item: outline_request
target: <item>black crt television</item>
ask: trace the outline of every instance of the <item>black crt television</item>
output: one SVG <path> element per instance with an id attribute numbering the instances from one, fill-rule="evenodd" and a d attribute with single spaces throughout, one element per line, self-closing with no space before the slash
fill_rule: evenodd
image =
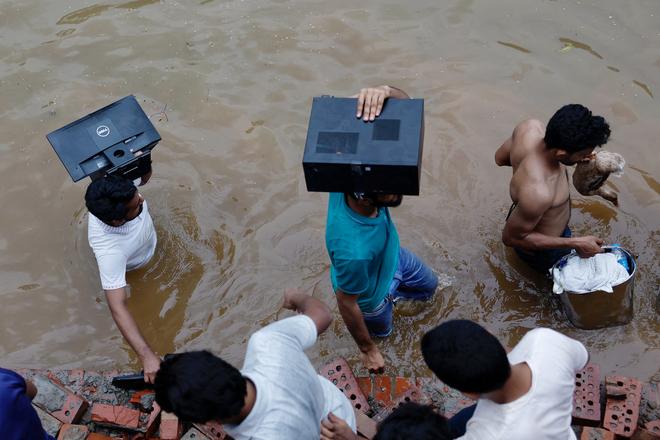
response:
<path id="1" fill-rule="evenodd" d="M 322 96 L 313 99 L 303 159 L 303 168 L 308 191 L 331 192 L 353 192 L 419 195 L 424 133 L 424 99 L 387 99 L 379 116 L 370 123 L 356 117 L 357 98 L 339 98 Z"/>
<path id="2" fill-rule="evenodd" d="M 132 94 L 111 104 L 50 133 L 46 137 L 75 183 L 88 176 L 93 180 L 106 175 L 119 175 L 133 180 L 151 171 L 151 151 L 161 139 L 159 134 Z"/>

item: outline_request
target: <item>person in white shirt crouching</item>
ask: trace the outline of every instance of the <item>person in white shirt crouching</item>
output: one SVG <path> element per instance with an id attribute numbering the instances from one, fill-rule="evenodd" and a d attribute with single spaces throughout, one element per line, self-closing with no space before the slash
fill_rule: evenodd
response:
<path id="1" fill-rule="evenodd" d="M 421 341 L 422 354 L 428 366 L 440 380 L 479 403 L 460 412 L 449 421 L 453 434 L 464 440 L 575 440 L 576 436 L 571 427 L 571 417 L 576 373 L 583 369 L 588 361 L 588 352 L 581 343 L 550 329 L 540 328 L 529 331 L 508 355 L 496 337 L 476 323 L 466 320 L 453 320 L 444 323 L 425 334 Z"/>
<path id="2" fill-rule="evenodd" d="M 157 242 L 156 232 L 146 202 L 131 180 L 118 176 L 110 175 L 95 180 L 88 186 L 85 196 L 86 205 L 89 211 L 88 228 L 88 240 L 97 260 L 101 282 L 112 316 L 122 334 L 132 348 L 138 355 L 143 367 L 145 381 L 152 384 L 160 364 L 160 359 L 152 350 L 142 335 L 136 322 L 126 305 L 127 293 L 126 271 L 136 269 L 147 264 L 154 254 Z M 150 173 L 142 177 L 142 185 L 150 178 Z"/>
<path id="3" fill-rule="evenodd" d="M 318 374 L 303 351 L 314 345 L 318 336 L 328 328 L 332 320 L 329 308 L 320 300 L 288 288 L 285 294 L 283 307 L 296 311 L 300 314 L 274 322 L 259 330 L 250 337 L 242 369 L 238 369 L 207 351 L 199 351 L 166 355 L 154 383 L 156 401 L 164 411 L 171 412 L 184 421 L 198 423 L 213 421 L 221 422 L 226 432 L 235 440 L 319 440 L 321 422 L 332 413 L 345 420 L 352 433 L 356 433 L 356 419 L 351 403 L 333 383 Z"/>

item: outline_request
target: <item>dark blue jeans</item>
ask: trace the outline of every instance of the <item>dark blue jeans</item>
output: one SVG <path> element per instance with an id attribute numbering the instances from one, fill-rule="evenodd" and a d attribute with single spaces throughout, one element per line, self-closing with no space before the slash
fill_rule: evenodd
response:
<path id="1" fill-rule="evenodd" d="M 451 418 L 448 422 L 452 438 L 456 438 L 464 435 L 466 431 L 466 427 L 467 423 L 472 417 L 475 411 L 477 405 L 475 404 L 465 408 L 460 411 Z"/>
<path id="2" fill-rule="evenodd" d="M 365 323 L 371 334 L 378 337 L 385 337 L 390 335 L 392 331 L 393 313 L 393 306 L 399 299 L 426 300 L 431 298 L 435 292 L 438 282 L 437 276 L 432 271 L 421 259 L 407 249 L 400 246 L 398 266 L 390 286 L 388 295 L 376 309 L 370 312 L 362 312 Z"/>

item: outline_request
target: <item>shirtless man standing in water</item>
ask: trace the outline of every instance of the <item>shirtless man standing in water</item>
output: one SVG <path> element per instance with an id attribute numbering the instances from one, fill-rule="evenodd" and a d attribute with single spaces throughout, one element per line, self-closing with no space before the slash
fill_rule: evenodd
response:
<path id="1" fill-rule="evenodd" d="M 510 166 L 514 169 L 509 189 L 512 203 L 502 235 L 503 244 L 513 247 L 517 254 L 534 269 L 544 273 L 558 260 L 574 248 L 581 257 L 590 257 L 602 251 L 603 240 L 594 236 L 572 237 L 569 225 L 571 206 L 567 166 L 591 159 L 595 148 L 604 145 L 608 140 L 610 133 L 609 124 L 600 116 L 593 116 L 590 110 L 580 104 L 570 104 L 559 109 L 544 128 L 540 121 L 531 119 L 516 125 L 512 135 L 496 152 L 495 161 L 498 166 Z"/>

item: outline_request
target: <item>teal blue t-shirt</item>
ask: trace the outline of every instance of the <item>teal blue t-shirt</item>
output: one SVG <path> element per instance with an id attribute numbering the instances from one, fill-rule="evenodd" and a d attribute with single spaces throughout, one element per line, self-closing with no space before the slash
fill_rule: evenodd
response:
<path id="1" fill-rule="evenodd" d="M 361 310 L 366 312 L 373 311 L 384 299 L 387 295 L 398 264 L 399 244 L 398 233 L 387 208 L 379 208 L 377 217 L 371 218 L 363 216 L 353 211 L 347 204 L 343 193 L 330 193 L 329 198 L 326 231 L 326 246 L 331 262 L 331 279 L 334 291 L 340 290 L 347 294 L 359 295 L 358 304 Z"/>

